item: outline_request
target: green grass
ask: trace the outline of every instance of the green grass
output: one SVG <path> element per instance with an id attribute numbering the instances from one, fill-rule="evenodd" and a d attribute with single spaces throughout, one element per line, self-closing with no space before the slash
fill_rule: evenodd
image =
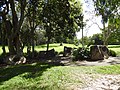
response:
<path id="1" fill-rule="evenodd" d="M 64 46 L 70 47 L 75 48 L 73 47 L 78 47 L 73 44 L 65 44 L 64 42 L 63 46 L 59 46 L 61 45 L 58 43 L 53 43 L 55 44 L 50 44 L 50 48 L 48 49 L 53 49 L 54 47 L 55 51 L 60 52 L 62 52 L 64 50 Z M 44 45 L 37 46 L 36 45 L 35 50 L 38 51 L 46 50 L 47 45 L 46 44 Z"/>
<path id="2" fill-rule="evenodd" d="M 116 52 L 118 57 L 119 55 L 120 57 L 120 45 L 109 45 L 108 48 Z"/>
<path id="3" fill-rule="evenodd" d="M 63 46 L 60 46 L 60 43 L 56 43 L 54 44 L 50 44 L 49 46 L 49 50 L 54 48 L 56 50 L 54 51 L 61 52 L 64 50 L 64 46 L 70 47 L 74 47 L 72 48 L 76 47 L 78 47 L 73 44 L 65 44 L 64 42 Z M 47 45 L 45 44 L 43 45 L 35 46 L 35 50 L 38 51 L 45 51 L 47 49 Z M 0 55 L 2 52 L 2 47 L 0 45 Z M 27 48 L 25 47 L 23 51 L 26 52 L 27 52 Z M 6 45 L 6 52 L 8 52 L 8 47 Z M 80 44 L 80 46 L 81 46 L 81 45 Z"/>
<path id="4" fill-rule="evenodd" d="M 84 79 L 83 81 L 82 76 L 87 75 L 92 75 L 94 77 L 99 74 L 120 74 L 120 65 L 102 66 L 78 66 L 74 67 L 68 66 L 57 66 L 45 64 L 38 63 L 34 63 L 32 64 L 22 65 L 12 66 L 8 67 L 0 68 L 0 90 L 68 90 L 66 89 L 70 90 L 71 89 L 71 85 L 74 86 L 79 85 L 83 85 L 84 83 Z"/>
<path id="5" fill-rule="evenodd" d="M 35 63 L 31 64 L 21 65 L 5 67 L 0 68 L 0 90 L 70 90 L 75 88 L 73 87 L 84 85 L 85 80 L 81 77 L 83 77 L 86 75 L 90 75 L 94 78 L 95 77 L 99 74 L 99 75 L 110 74 L 110 75 L 113 74 L 113 75 L 120 74 L 120 65 L 101 66 L 73 66 L 75 67 L 69 66 L 57 66 L 49 64 Z M 78 47 L 71 44 L 63 44 L 63 46 L 59 46 L 59 44 L 50 44 L 50 49 L 54 48 L 55 50 L 59 52 L 63 51 L 63 47 L 65 46 L 72 47 Z M 120 47 L 118 46 L 107 46 L 111 49 L 115 51 L 120 55 Z M 44 50 L 46 50 L 46 45 L 35 46 L 35 50 L 39 51 Z M 0 52 L 2 52 L 1 46 L 0 48 Z M 25 47 L 24 52 L 26 52 L 26 48 Z M 8 50 L 7 48 L 6 46 L 6 50 Z"/>
<path id="6" fill-rule="evenodd" d="M 47 64 L 38 63 L 35 63 L 31 64 L 21 65 L 5 67 L 0 68 L 0 90 L 70 90 L 75 88 L 73 87 L 84 85 L 84 80 L 82 77 L 85 75 L 92 75 L 92 77 L 96 77 L 98 73 L 99 74 L 101 75 L 108 74 L 114 74 L 112 75 L 120 74 L 120 65 L 101 66 L 74 66 L 76 67 L 68 66 L 58 66 Z M 63 46 L 60 46 L 60 44 L 50 44 L 50 49 L 54 49 L 53 48 L 58 52 L 62 52 L 64 47 L 64 46 L 73 47 L 78 47 L 72 44 L 63 44 Z M 118 45 L 108 45 L 109 49 L 114 50 L 119 56 L 120 54 L 120 46 Z M 46 45 L 35 46 L 35 50 L 38 51 L 46 50 Z M 2 53 L 2 49 L 0 46 L 0 53 Z M 26 52 L 27 51 L 25 47 L 24 52 Z M 8 51 L 8 49 L 6 46 L 6 51 Z M 80 46 L 81 48 L 81 45 Z"/>
<path id="7" fill-rule="evenodd" d="M 108 45 L 108 48 L 116 52 L 118 57 L 119 55 L 120 57 L 120 45 Z"/>
<path id="8" fill-rule="evenodd" d="M 61 47 L 59 43 L 53 43 L 55 44 L 50 44 L 50 48 L 48 49 L 53 49 L 54 47 L 55 51 L 59 52 L 63 52 L 64 46 L 71 47 L 75 48 L 82 47 L 82 45 L 76 46 L 73 44 L 67 44 L 63 43 L 63 47 L 62 45 Z M 108 45 L 108 48 L 116 52 L 119 57 L 120 55 L 120 45 Z M 47 46 L 46 45 L 46 44 L 43 45 L 35 46 L 35 50 L 38 51 L 45 51 Z M 26 52 L 27 52 L 27 48 L 25 47 L 23 51 Z M 0 55 L 2 52 L 2 47 L 0 47 Z M 6 51 L 8 52 L 8 47 L 6 47 Z"/>
<path id="9" fill-rule="evenodd" d="M 53 49 L 54 47 L 55 51 L 59 52 L 63 52 L 64 46 L 75 48 L 82 47 L 82 45 L 76 46 L 73 44 L 65 44 L 64 42 L 63 46 L 59 46 L 61 45 L 58 43 L 53 43 L 55 44 L 50 44 L 50 48 L 48 49 Z M 120 45 L 108 45 L 108 48 L 116 52 L 118 57 L 119 55 L 120 57 Z M 38 51 L 46 50 L 46 46 L 47 48 L 46 44 L 44 45 L 37 46 L 36 45 L 35 50 Z M 25 47 L 24 52 L 26 52 L 26 48 Z"/>

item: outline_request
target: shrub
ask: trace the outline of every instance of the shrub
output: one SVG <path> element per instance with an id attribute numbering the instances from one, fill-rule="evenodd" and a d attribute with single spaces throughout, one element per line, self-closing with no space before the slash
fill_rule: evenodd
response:
<path id="1" fill-rule="evenodd" d="M 109 50 L 109 55 L 113 57 L 116 57 L 117 55 L 115 51 L 111 50 Z"/>
<path id="2" fill-rule="evenodd" d="M 89 48 L 81 49 L 83 48 L 78 48 L 77 50 L 73 51 L 73 59 L 74 61 L 79 60 L 83 60 L 91 58 L 90 57 L 90 53 Z"/>

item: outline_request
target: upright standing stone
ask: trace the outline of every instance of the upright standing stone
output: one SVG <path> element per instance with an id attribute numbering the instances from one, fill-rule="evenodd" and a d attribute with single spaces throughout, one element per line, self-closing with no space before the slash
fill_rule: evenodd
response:
<path id="1" fill-rule="evenodd" d="M 94 60 L 104 60 L 104 58 L 108 59 L 109 55 L 108 54 L 109 51 L 107 47 L 103 45 L 95 45 L 90 47 L 91 59 Z"/>
<path id="2" fill-rule="evenodd" d="M 69 47 L 64 46 L 64 51 L 63 56 L 67 56 L 71 55 L 72 51 L 72 49 L 73 48 Z"/>

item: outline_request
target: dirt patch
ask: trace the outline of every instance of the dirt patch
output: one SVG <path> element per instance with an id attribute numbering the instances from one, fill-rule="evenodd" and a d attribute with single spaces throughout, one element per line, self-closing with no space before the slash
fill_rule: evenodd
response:
<path id="1" fill-rule="evenodd" d="M 75 89 L 78 90 L 120 90 L 120 75 L 100 75 L 98 79 L 91 81 L 88 83 L 87 83 L 86 87 L 79 89 L 81 88 Z"/>
<path id="2" fill-rule="evenodd" d="M 79 74 L 79 78 L 77 74 L 78 81 L 79 79 L 81 82 L 73 84 L 68 84 L 70 85 L 66 86 L 68 90 L 120 90 L 120 75 L 107 75 L 93 74 L 87 75 L 89 74 Z"/>
<path id="3" fill-rule="evenodd" d="M 66 85 L 67 89 L 68 90 L 120 90 L 120 75 L 108 75 L 94 74 L 80 74 L 76 75 L 76 73 L 73 77 L 75 78 L 75 81 L 77 76 L 77 80 L 82 82 L 78 82 L 73 84 Z"/>

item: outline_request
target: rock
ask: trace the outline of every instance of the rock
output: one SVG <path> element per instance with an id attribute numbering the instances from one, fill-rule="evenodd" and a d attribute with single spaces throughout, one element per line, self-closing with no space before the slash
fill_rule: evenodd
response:
<path id="1" fill-rule="evenodd" d="M 108 59 L 109 57 L 109 50 L 106 46 L 102 45 L 101 47 L 101 51 L 103 54 L 105 59 Z"/>
<path id="2" fill-rule="evenodd" d="M 40 51 L 38 57 L 39 58 L 44 58 L 55 57 L 56 53 L 54 49 L 52 49 L 48 51 Z"/>
<path id="3" fill-rule="evenodd" d="M 91 59 L 94 60 L 104 60 L 104 58 L 108 59 L 109 57 L 108 53 L 109 55 L 109 51 L 107 47 L 103 45 L 95 45 L 90 47 Z"/>
<path id="4" fill-rule="evenodd" d="M 55 57 L 56 53 L 55 55 L 55 50 L 53 49 L 50 50 L 46 52 L 47 57 Z"/>
<path id="5" fill-rule="evenodd" d="M 4 60 L 3 62 L 7 64 L 11 64 L 9 65 L 14 64 L 13 58 L 14 60 L 15 56 L 16 55 L 9 55 L 11 56 L 7 56 Z"/>
<path id="6" fill-rule="evenodd" d="M 21 59 L 14 64 L 22 64 L 26 63 L 26 58 L 23 56 L 19 58 Z"/>
<path id="7" fill-rule="evenodd" d="M 45 58 L 46 54 L 46 51 L 40 51 L 38 57 L 39 58 Z"/>
<path id="8" fill-rule="evenodd" d="M 4 60 L 5 63 L 8 64 L 13 65 L 26 63 L 26 58 L 23 56 L 11 55 L 9 56 L 5 59 Z"/>
<path id="9" fill-rule="evenodd" d="M 67 56 L 71 55 L 73 49 L 70 47 L 68 47 L 64 46 L 64 51 L 63 56 Z"/>

